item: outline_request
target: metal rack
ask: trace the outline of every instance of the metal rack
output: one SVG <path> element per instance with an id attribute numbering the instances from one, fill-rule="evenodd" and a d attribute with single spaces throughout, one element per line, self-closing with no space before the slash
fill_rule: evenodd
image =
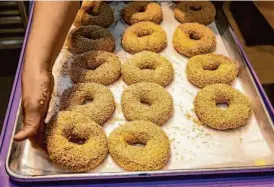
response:
<path id="1" fill-rule="evenodd" d="M 21 47 L 23 43 L 25 30 L 27 25 L 28 19 L 26 8 L 24 2 L 6 1 L 0 2 L 0 49 L 16 49 L 21 48 Z"/>

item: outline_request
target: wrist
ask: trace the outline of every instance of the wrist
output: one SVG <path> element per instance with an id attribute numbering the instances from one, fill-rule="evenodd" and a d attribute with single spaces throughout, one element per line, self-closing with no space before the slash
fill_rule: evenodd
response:
<path id="1" fill-rule="evenodd" d="M 24 70 L 22 76 L 22 93 L 23 99 L 27 97 L 31 97 L 35 101 L 39 100 L 39 102 L 46 103 L 49 99 L 50 95 L 51 95 L 54 82 L 53 76 L 46 70 L 44 69 L 36 69 L 30 68 Z M 43 100 L 40 99 L 43 98 Z"/>
<path id="2" fill-rule="evenodd" d="M 38 63 L 27 61 L 25 61 L 23 67 L 22 75 L 23 77 L 28 76 L 38 77 L 39 76 L 48 76 L 52 75 L 52 69 L 43 65 L 39 65 Z"/>

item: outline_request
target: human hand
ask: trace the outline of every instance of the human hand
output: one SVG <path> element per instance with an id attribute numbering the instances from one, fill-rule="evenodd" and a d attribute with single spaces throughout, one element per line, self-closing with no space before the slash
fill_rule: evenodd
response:
<path id="1" fill-rule="evenodd" d="M 36 137 L 40 137 L 44 132 L 44 120 L 46 116 L 50 99 L 52 93 L 54 82 L 53 77 L 50 73 L 46 72 L 31 72 L 23 71 L 22 80 L 22 98 L 23 120 L 23 128 L 14 136 L 14 140 L 21 141 L 30 138 Z"/>

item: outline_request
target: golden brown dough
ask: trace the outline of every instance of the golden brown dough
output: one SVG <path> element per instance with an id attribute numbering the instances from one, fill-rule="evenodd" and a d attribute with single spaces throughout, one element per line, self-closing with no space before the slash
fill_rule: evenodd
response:
<path id="1" fill-rule="evenodd" d="M 216 45 L 216 38 L 213 32 L 207 27 L 203 25 L 196 23 L 186 23 L 179 25 L 175 31 L 173 38 L 173 43 L 175 50 L 179 53 L 184 55 L 188 57 L 191 57 L 196 55 L 210 53 L 214 51 L 215 51 Z"/>
<path id="2" fill-rule="evenodd" d="M 74 83 L 88 83 L 92 82 L 99 83 L 104 85 L 108 85 L 118 80 L 120 76 L 121 72 L 121 63 L 118 57 L 111 53 L 104 51 L 93 50 L 93 51 L 88 52 L 76 57 L 72 62 L 71 67 L 71 78 Z"/>
<path id="3" fill-rule="evenodd" d="M 140 22 L 133 25 L 127 28 L 124 33 L 122 40 L 122 45 L 125 50 L 133 54 L 140 52 L 145 50 L 155 52 L 159 52 L 165 48 L 167 44 L 167 37 L 165 31 L 158 25 L 154 23 L 145 21 L 146 22 Z"/>
<path id="4" fill-rule="evenodd" d="M 115 103 L 113 95 L 111 91 L 106 87 L 100 84 L 94 83 L 80 83 L 74 85 L 63 93 L 61 100 L 60 111 L 67 110 L 75 112 L 80 113 L 88 117 L 92 120 L 101 125 L 109 119 L 112 115 L 115 109 Z"/>
<path id="5" fill-rule="evenodd" d="M 56 119 L 53 123 L 48 125 L 46 138 L 47 148 L 50 160 L 60 165 L 64 168 L 68 169 L 75 172 L 81 172 L 88 171 L 94 168 L 100 164 L 105 158 L 108 152 L 107 138 L 102 127 L 87 117 L 79 113 L 67 111 L 63 112 L 60 112 Z"/>
<path id="6" fill-rule="evenodd" d="M 114 14 L 110 6 L 107 4 L 103 2 L 93 1 L 84 1 L 80 10 L 79 10 L 74 22 L 75 26 L 79 27 L 80 26 L 93 25 L 97 25 L 106 28 L 110 26 L 114 21 Z"/>
<path id="7" fill-rule="evenodd" d="M 220 130 L 234 129 L 242 126 L 247 124 L 251 116 L 252 112 L 251 107 L 251 103 L 245 95 L 239 91 L 227 85 L 223 84 L 213 84 L 206 87 L 199 91 L 195 99 L 194 104 L 194 108 L 195 112 L 202 123 L 210 127 L 215 129 Z M 218 104 L 224 104 L 224 103 L 228 105 L 228 108 L 222 109 L 216 106 Z"/>
<path id="8" fill-rule="evenodd" d="M 109 137 L 109 150 L 112 157 L 116 163 L 125 169 L 131 171 L 144 171 L 159 170 L 165 166 L 169 159 L 170 155 L 170 145 L 169 140 L 167 136 L 163 130 L 153 123 L 146 121 L 133 121 L 122 125 L 112 131 Z M 138 146 L 133 146 L 136 144 L 142 144 L 144 147 Z"/>
<path id="9" fill-rule="evenodd" d="M 204 55 L 198 55 L 190 58 L 187 64 L 186 70 L 186 74 L 189 81 L 196 86 L 200 88 L 202 88 L 208 85 L 213 84 L 221 83 L 230 85 L 232 82 L 237 77 L 238 69 L 237 71 L 237 66 L 235 62 L 229 58 L 223 55 L 219 54 L 206 54 Z"/>
<path id="10" fill-rule="evenodd" d="M 215 18 L 216 12 L 214 5 L 210 2 L 204 1 L 183 1 L 179 3 L 178 3 L 175 8 L 174 11 L 175 18 L 182 23 L 186 23 L 195 22 L 206 25 L 211 23 Z"/>
<path id="11" fill-rule="evenodd" d="M 131 2 L 128 4 L 126 6 L 122 11 L 122 17 L 125 21 L 126 23 L 130 25 L 143 21 L 149 21 L 153 22 L 157 24 L 160 24 L 163 19 L 163 15 L 161 7 L 158 3 L 153 2 L 149 2 L 145 1 L 146 2 L 139 1 L 137 2 Z"/>
<path id="12" fill-rule="evenodd" d="M 82 53 L 93 50 L 100 50 L 104 51 L 113 52 L 115 49 L 115 41 L 111 33 L 107 30 L 99 26 L 95 25 L 90 25 L 92 26 L 84 26 L 77 28 L 73 29 L 69 34 L 68 39 L 68 48 L 71 52 L 78 53 Z"/>
<path id="13" fill-rule="evenodd" d="M 126 88 L 123 93 L 121 98 L 122 110 L 124 115 L 126 119 L 130 121 L 137 120 L 145 120 L 150 121 L 160 126 L 164 124 L 171 116 L 173 112 L 173 101 L 171 95 L 161 86 L 155 83 L 150 83 L 145 82 L 133 84 Z"/>
<path id="14" fill-rule="evenodd" d="M 168 85 L 173 79 L 174 74 L 174 70 L 172 64 L 164 57 L 159 54 L 152 52 L 147 51 L 143 51 L 134 55 L 125 62 L 122 67 L 122 77 L 124 81 L 128 84 L 132 84 L 140 82 L 153 82 L 161 85 L 164 86 Z"/>

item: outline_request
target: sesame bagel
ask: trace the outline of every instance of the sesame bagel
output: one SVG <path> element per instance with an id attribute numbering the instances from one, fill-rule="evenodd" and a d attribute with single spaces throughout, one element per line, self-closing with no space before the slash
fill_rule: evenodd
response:
<path id="1" fill-rule="evenodd" d="M 199 92 L 195 98 L 194 105 L 194 110 L 201 122 L 210 127 L 215 129 L 220 130 L 234 129 L 242 126 L 247 124 L 251 116 L 252 112 L 251 108 L 251 104 L 247 97 L 239 91 L 225 84 L 214 84 L 205 87 Z M 217 107 L 217 104 L 227 104 L 229 108 L 223 109 Z"/>
<path id="2" fill-rule="evenodd" d="M 223 55 L 219 54 L 206 54 L 204 55 L 198 55 L 190 58 L 187 64 L 186 70 L 186 74 L 189 81 L 196 86 L 200 88 L 202 88 L 208 85 L 213 84 L 221 83 L 230 85 L 232 82 L 237 76 L 237 72 L 238 72 L 236 63 L 234 61 L 227 57 Z"/>
<path id="3" fill-rule="evenodd" d="M 171 116 L 173 112 L 173 101 L 171 95 L 161 86 L 155 83 L 150 83 L 145 82 L 133 84 L 126 88 L 123 93 L 121 98 L 122 110 L 124 115 L 126 119 L 130 121 L 137 120 L 145 120 L 150 121 L 160 126 L 164 124 Z"/>
<path id="4" fill-rule="evenodd" d="M 126 6 L 122 11 L 122 17 L 126 23 L 130 25 L 143 21 L 149 21 L 153 22 L 157 24 L 160 24 L 163 19 L 163 13 L 161 7 L 158 3 L 152 2 L 144 2 L 140 1 L 138 2 L 131 2 L 128 4 Z"/>
<path id="5" fill-rule="evenodd" d="M 74 22 L 74 25 L 78 27 L 80 26 L 93 25 L 98 25 L 105 28 L 109 27 L 114 21 L 114 14 L 110 6 L 107 4 L 103 2 L 93 1 L 84 1 L 81 8 L 78 12 Z"/>
<path id="6" fill-rule="evenodd" d="M 205 26 L 197 23 L 186 23 L 178 26 L 175 31 L 173 38 L 173 43 L 175 50 L 179 53 L 188 57 L 191 57 L 196 55 L 210 53 L 214 51 L 215 51 L 216 45 L 216 38 L 212 30 Z"/>
<path id="7" fill-rule="evenodd" d="M 206 25 L 211 23 L 215 18 L 216 12 L 214 5 L 210 2 L 204 1 L 183 1 L 179 3 L 178 3 L 175 8 L 174 11 L 175 18 L 182 23 L 189 23 L 194 22 Z"/>
<path id="8" fill-rule="evenodd" d="M 165 166 L 169 159 L 170 155 L 170 145 L 168 137 L 162 129 L 153 123 L 148 121 L 133 121 L 122 125 L 112 131 L 109 137 L 109 150 L 112 157 L 117 164 L 126 170 L 131 171 L 144 171 L 159 170 Z M 133 146 L 137 144 L 142 144 L 144 147 L 138 146 Z"/>
<path id="9" fill-rule="evenodd" d="M 174 70 L 172 64 L 164 57 L 159 54 L 152 52 L 147 51 L 143 51 L 134 55 L 123 64 L 122 69 L 122 77 L 124 81 L 125 82 L 130 85 L 135 83 L 142 82 L 152 82 L 157 83 L 163 86 L 165 86 L 169 84 L 173 79 L 174 74 Z"/>
<path id="10" fill-rule="evenodd" d="M 73 61 L 71 65 L 71 78 L 74 83 L 88 83 L 93 82 L 105 85 L 108 85 L 118 80 L 120 76 L 121 72 L 121 63 L 118 57 L 111 53 L 104 51 L 93 50 L 93 51 L 88 52 L 76 57 Z"/>
<path id="11" fill-rule="evenodd" d="M 92 120 L 101 125 L 111 117 L 115 109 L 115 103 L 113 95 L 111 91 L 106 87 L 100 84 L 94 83 L 81 83 L 73 85 L 70 89 L 65 90 L 61 98 L 61 102 L 60 109 L 61 111 L 66 110 L 77 112 L 89 117 Z"/>
<path id="12" fill-rule="evenodd" d="M 64 168 L 68 169 L 75 172 L 83 172 L 88 171 L 94 168 L 100 164 L 105 158 L 108 152 L 107 139 L 105 134 L 103 128 L 96 123 L 85 116 L 79 113 L 68 111 L 60 112 L 56 119 L 52 124 L 48 125 L 47 132 L 46 141 L 47 145 L 47 149 L 49 157 L 53 162 L 58 164 Z"/>
<path id="13" fill-rule="evenodd" d="M 100 50 L 104 51 L 113 52 L 115 49 L 115 41 L 111 33 L 107 30 L 102 27 L 96 25 L 93 25 L 89 26 L 84 26 L 77 28 L 73 29 L 70 33 L 68 37 L 68 48 L 71 52 L 78 53 L 82 53 L 93 50 Z"/>
<path id="14" fill-rule="evenodd" d="M 165 31 L 158 25 L 154 23 L 145 21 L 147 22 L 140 22 L 135 24 L 131 26 L 126 29 L 122 38 L 122 45 L 125 50 L 130 53 L 134 54 L 145 50 L 155 52 L 159 52 L 165 48 L 167 44 L 167 37 Z"/>

